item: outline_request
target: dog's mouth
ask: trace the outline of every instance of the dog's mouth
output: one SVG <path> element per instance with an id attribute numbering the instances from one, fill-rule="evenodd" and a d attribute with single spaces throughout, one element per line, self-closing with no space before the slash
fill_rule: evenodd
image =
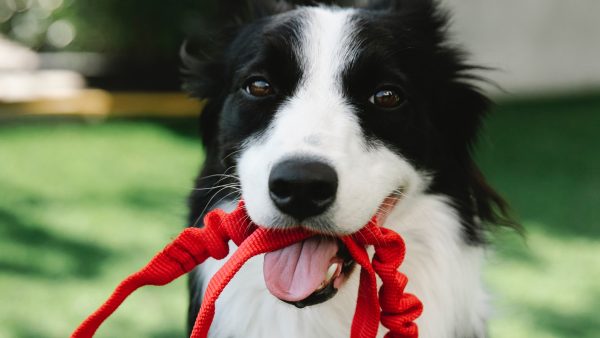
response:
<path id="1" fill-rule="evenodd" d="M 354 262 L 343 244 L 338 240 L 323 236 L 315 236 L 303 241 L 273 252 L 267 253 L 264 259 L 264 276 L 267 288 L 275 296 L 283 301 L 294 305 L 299 308 L 324 302 L 333 297 L 344 282 L 354 266 Z"/>
<path id="2" fill-rule="evenodd" d="M 339 239 L 323 236 L 315 236 L 300 242 L 296 243 L 282 249 L 265 254 L 263 272 L 266 285 L 269 291 L 276 297 L 283 301 L 300 308 L 325 302 L 333 297 L 352 272 L 355 263 L 344 244 Z M 379 208 L 377 215 L 379 222 L 383 224 L 389 213 L 401 198 L 396 193 L 387 197 Z"/>

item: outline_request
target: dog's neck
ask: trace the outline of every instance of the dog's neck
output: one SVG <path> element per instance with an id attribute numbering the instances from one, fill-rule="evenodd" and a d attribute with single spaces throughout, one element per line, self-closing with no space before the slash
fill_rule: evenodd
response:
<path id="1" fill-rule="evenodd" d="M 481 268 L 484 252 L 482 247 L 467 245 L 463 238 L 458 214 L 446 197 L 427 194 L 418 194 L 406 199 L 392 210 L 386 221 L 385 226 L 402 234 L 406 244 L 407 254 L 401 269 L 409 278 L 407 291 L 418 296 L 424 304 L 424 314 L 417 320 L 421 338 L 486 337 L 486 326 L 487 298 L 481 280 Z M 359 274 L 355 271 L 335 297 L 325 303 L 303 309 L 297 309 L 276 299 L 265 288 L 262 273 L 262 256 L 250 261 L 232 281 L 219 300 L 217 312 L 211 333 L 216 337 L 270 337 L 283 336 L 295 338 L 308 337 L 337 337 L 348 336 L 355 305 Z M 223 262 L 218 261 L 211 261 L 202 265 L 195 274 L 201 276 L 203 287 Z M 220 209 L 230 210 L 236 206 L 235 200 L 219 204 Z"/>
<path id="2" fill-rule="evenodd" d="M 486 337 L 487 302 L 488 298 L 482 283 L 481 268 L 484 256 L 484 248 L 480 246 L 472 246 L 466 243 L 459 214 L 451 205 L 449 199 L 443 196 L 427 194 L 420 194 L 411 197 L 401 203 L 390 213 L 385 226 L 402 234 L 407 248 L 406 259 L 401 269 L 409 278 L 407 291 L 416 294 L 424 304 L 424 313 L 418 321 L 421 333 L 420 337 L 454 337 L 447 335 L 452 331 L 456 337 Z"/>

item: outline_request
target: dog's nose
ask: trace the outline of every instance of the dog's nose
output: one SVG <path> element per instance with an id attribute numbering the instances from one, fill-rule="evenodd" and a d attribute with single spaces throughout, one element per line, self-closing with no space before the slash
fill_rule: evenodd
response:
<path id="1" fill-rule="evenodd" d="M 300 220 L 323 213 L 333 202 L 336 196 L 338 181 L 337 173 L 330 165 L 316 160 L 296 159 L 290 159 L 282 162 L 274 166 L 270 174 L 269 181 L 269 185 L 270 197 L 277 207 L 283 212 Z"/>

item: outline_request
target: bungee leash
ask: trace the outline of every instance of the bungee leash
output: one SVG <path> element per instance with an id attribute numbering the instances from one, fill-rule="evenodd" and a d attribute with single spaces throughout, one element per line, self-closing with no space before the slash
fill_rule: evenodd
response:
<path id="1" fill-rule="evenodd" d="M 277 230 L 261 228 L 250 221 L 245 210 L 244 203 L 240 202 L 236 209 L 228 214 L 221 210 L 213 210 L 205 216 L 203 228 L 187 228 L 174 240 L 160 252 L 142 269 L 128 277 L 119 284 L 107 301 L 83 322 L 72 334 L 71 338 L 85 338 L 92 337 L 99 327 L 123 302 L 132 292 L 145 285 L 163 286 L 189 272 L 208 258 L 223 259 L 229 254 L 229 241 L 233 241 L 238 247 L 231 257 L 211 279 L 206 289 L 201 307 L 191 334 L 191 338 L 206 338 L 215 313 L 215 302 L 225 287 L 248 260 L 257 255 L 275 251 L 311 237 L 318 235 L 301 228 L 286 230 Z M 357 303 L 351 329 L 351 338 L 376 338 L 380 323 L 389 330 L 384 338 L 418 338 L 418 328 L 414 322 L 422 312 L 422 304 L 415 296 L 404 292 L 408 278 L 397 270 L 405 258 L 405 245 L 399 234 L 378 225 L 376 216 L 358 232 L 340 238 L 353 258 L 361 267 Z M 366 246 L 373 246 L 375 250 L 372 262 L 366 250 Z M 376 275 L 380 277 L 382 284 L 378 293 Z"/>

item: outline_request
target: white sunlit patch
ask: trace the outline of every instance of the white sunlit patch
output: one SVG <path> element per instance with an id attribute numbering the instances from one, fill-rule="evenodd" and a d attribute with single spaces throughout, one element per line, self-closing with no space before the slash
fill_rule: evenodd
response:
<path id="1" fill-rule="evenodd" d="M 76 31 L 74 26 L 68 21 L 64 20 L 60 20 L 51 24 L 47 32 L 47 39 L 50 44 L 57 48 L 63 48 L 67 46 L 72 43 L 76 35 Z"/>
<path id="2" fill-rule="evenodd" d="M 6 22 L 11 19 L 15 12 L 16 11 L 12 8 L 15 6 L 9 6 L 9 2 L 12 0 L 6 0 L 2 2 L 0 2 L 0 23 L 2 23 Z"/>
<path id="3" fill-rule="evenodd" d="M 16 12 L 23 12 L 31 8 L 34 3 L 34 0 L 6 0 L 6 5 L 10 8 Z"/>
<path id="4" fill-rule="evenodd" d="M 37 36 L 43 29 L 38 17 L 37 17 L 33 11 L 29 11 L 24 14 L 17 16 L 13 19 L 11 23 L 12 27 L 12 31 L 15 36 L 25 41 L 33 42 Z"/>
<path id="5" fill-rule="evenodd" d="M 60 8 L 63 4 L 63 0 L 37 0 L 41 8 L 50 12 L 54 11 Z"/>

